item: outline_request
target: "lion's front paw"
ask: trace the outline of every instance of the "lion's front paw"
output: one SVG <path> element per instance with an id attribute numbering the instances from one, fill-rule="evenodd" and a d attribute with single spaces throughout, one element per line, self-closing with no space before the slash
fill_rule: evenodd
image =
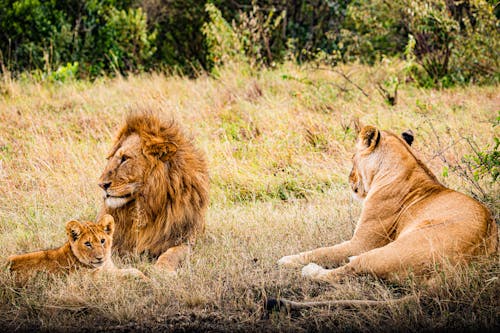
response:
<path id="1" fill-rule="evenodd" d="M 288 255 L 290 256 L 285 256 L 278 260 L 277 264 L 284 267 L 299 267 L 303 265 L 301 262 L 300 257 L 300 255 Z"/>
<path id="2" fill-rule="evenodd" d="M 178 273 L 176 267 L 167 263 L 161 261 L 157 261 L 153 266 L 154 270 L 159 274 L 163 276 L 169 277 L 174 278 L 172 277 L 177 277 Z"/>
<path id="3" fill-rule="evenodd" d="M 302 276 L 307 278 L 314 279 L 318 279 L 323 272 L 327 270 L 318 265 L 314 263 L 311 263 L 302 268 Z"/>

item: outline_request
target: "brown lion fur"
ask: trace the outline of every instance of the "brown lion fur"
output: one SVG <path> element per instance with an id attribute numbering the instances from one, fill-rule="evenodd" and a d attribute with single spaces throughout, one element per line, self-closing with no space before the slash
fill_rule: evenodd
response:
<path id="1" fill-rule="evenodd" d="M 66 227 L 66 231 L 68 240 L 64 245 L 59 248 L 11 256 L 7 259 L 10 267 L 10 271 L 16 273 L 16 279 L 19 284 L 24 284 L 37 272 L 44 271 L 53 274 L 69 273 L 81 269 L 86 269 L 96 273 L 104 271 L 114 271 L 146 278 L 140 271 L 133 269 L 126 269 L 120 270 L 115 267 L 111 257 L 111 250 L 113 238 L 114 221 L 111 215 L 104 215 L 96 224 L 92 222 L 81 222 L 74 220 L 67 222 Z"/>
<path id="2" fill-rule="evenodd" d="M 456 265 L 466 263 L 479 256 L 489 256 L 497 253 L 498 241 L 498 233 L 496 224 L 487 208 L 472 198 L 443 186 L 426 166 L 414 155 L 409 145 L 413 140 L 413 136 L 407 133 L 401 138 L 387 131 L 381 131 L 371 126 L 366 126 L 360 131 L 353 160 L 353 168 L 348 179 L 354 196 L 363 201 L 363 208 L 352 239 L 330 247 L 326 247 L 281 258 L 278 263 L 285 266 L 299 266 L 309 264 L 302 269 L 303 276 L 316 280 L 335 282 L 346 276 L 361 274 L 372 274 L 378 277 L 395 280 L 407 277 L 410 273 L 425 279 L 431 277 L 436 271 L 436 267 L 444 269 L 451 268 Z M 341 266 L 334 269 L 325 269 L 318 265 Z"/>
<path id="3" fill-rule="evenodd" d="M 100 185 L 105 191 L 104 203 L 100 214 L 110 214 L 115 218 L 116 226 L 114 248 L 121 254 L 131 253 L 138 254 L 144 253 L 155 258 L 160 256 L 170 249 L 169 256 L 174 252 L 173 247 L 181 249 L 188 243 L 204 232 L 209 184 L 207 166 L 204 156 L 182 132 L 176 121 L 161 119 L 159 115 L 147 110 L 140 110 L 129 114 L 124 125 L 119 131 L 108 158 L 108 163 L 100 178 Z M 174 270 L 177 263 L 169 263 L 167 268 Z M 182 260 L 182 255 L 177 252 L 175 262 Z"/>

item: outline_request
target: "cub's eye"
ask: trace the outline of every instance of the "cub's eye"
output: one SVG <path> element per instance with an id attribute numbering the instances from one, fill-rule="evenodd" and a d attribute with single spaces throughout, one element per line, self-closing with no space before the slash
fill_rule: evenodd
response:
<path id="1" fill-rule="evenodd" d="M 90 248 L 92 247 L 91 243 L 87 241 L 87 242 L 84 243 L 84 245 Z"/>
<path id="2" fill-rule="evenodd" d="M 122 155 L 120 162 L 121 164 L 125 162 L 125 161 L 129 159 L 129 157 L 125 155 Z"/>
<path id="3" fill-rule="evenodd" d="M 101 244 L 104 244 L 105 243 L 105 239 L 101 239 Z"/>

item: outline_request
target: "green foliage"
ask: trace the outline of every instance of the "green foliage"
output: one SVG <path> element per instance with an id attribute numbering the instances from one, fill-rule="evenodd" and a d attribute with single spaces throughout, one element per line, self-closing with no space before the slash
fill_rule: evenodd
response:
<path id="1" fill-rule="evenodd" d="M 5 66 L 13 71 L 43 68 L 47 69 L 53 62 L 68 56 L 71 39 L 71 28 L 68 24 L 66 14 L 57 8 L 56 1 L 22 0 L 18 1 L 6 0 L 0 0 L 0 43 L 0 51 Z"/>
<path id="2" fill-rule="evenodd" d="M 403 52 L 408 36 L 407 28 L 402 19 L 404 16 L 403 9 L 399 1 L 388 1 L 378 0 L 374 1 L 360 0 L 355 0 L 346 8 L 346 18 L 345 23 L 340 32 L 341 39 L 340 46 L 345 61 L 349 61 L 360 60 L 367 63 L 372 64 L 380 60 L 385 56 L 395 56 Z"/>
<path id="3" fill-rule="evenodd" d="M 488 5 L 483 1 L 473 1 L 474 9 L 470 17 L 465 17 L 460 20 L 461 24 L 461 31 L 457 38 L 452 51 L 450 76 L 453 82 L 462 83 L 466 83 L 491 84 L 500 82 L 500 29 L 499 20 L 493 15 L 492 6 Z"/>
<path id="4" fill-rule="evenodd" d="M 309 0 L 291 1 L 261 0 L 209 0 L 205 1 L 185 0 L 0 0 L 0 71 L 18 75 L 23 71 L 35 76 L 46 77 L 66 64 L 78 62 L 78 77 L 88 77 L 109 74 L 147 71 L 151 69 L 174 71 L 194 75 L 207 70 L 215 72 L 217 68 L 230 62 L 246 64 L 251 68 L 274 65 L 284 59 L 299 62 L 334 65 L 340 62 L 361 61 L 372 65 L 387 57 L 405 56 L 408 60 L 406 76 L 424 87 L 446 87 L 456 84 L 478 83 L 494 84 L 500 81 L 499 58 L 499 8 L 495 1 L 475 0 L 456 1 L 444 0 L 417 1 L 409 0 L 352 0 L 330 1 Z"/>
<path id="5" fill-rule="evenodd" d="M 106 23 L 100 33 L 100 37 L 97 44 L 97 50 L 101 52 L 100 56 L 105 67 L 124 74 L 128 72 L 137 71 L 143 71 L 152 57 L 155 51 L 154 43 L 156 36 L 156 31 L 149 33 L 147 29 L 147 19 L 141 8 L 124 10 L 119 10 L 112 8 L 107 17 Z"/>
<path id="6" fill-rule="evenodd" d="M 342 32 L 342 47 L 344 59 L 349 61 L 359 59 L 365 62 L 373 63 L 385 56 L 404 54 L 408 60 L 407 72 L 416 82 L 425 87 L 443 87 L 470 82 L 485 83 L 496 83 L 499 78 L 499 39 L 498 23 L 489 4 L 482 0 L 466 1 L 448 1 L 442 0 L 420 1 L 402 0 L 390 1 L 379 0 L 373 1 L 357 0 L 349 5 L 345 28 Z"/>
<path id="7" fill-rule="evenodd" d="M 490 182 L 494 183 L 498 181 L 500 177 L 500 138 L 494 137 L 494 143 L 486 149 L 481 150 L 472 145 L 473 149 L 473 153 L 464 157 L 463 162 L 467 164 L 472 172 L 475 182 L 483 178 L 490 178 Z M 500 110 L 493 126 L 494 128 L 500 126 Z"/>
<path id="8" fill-rule="evenodd" d="M 436 84 L 440 79 L 444 86 L 448 84 L 447 75 L 449 75 L 450 58 L 459 27 L 457 22 L 450 15 L 444 1 L 439 1 L 421 2 L 411 2 L 407 10 L 408 19 L 406 20 L 408 29 L 411 35 L 415 40 L 413 51 L 419 65 L 421 65 L 429 77 L 433 79 Z"/>
<path id="9" fill-rule="evenodd" d="M 208 51 L 207 55 L 210 63 L 217 67 L 226 64 L 233 62 L 240 62 L 245 61 L 245 55 L 244 50 L 237 35 L 227 21 L 223 18 L 219 9 L 209 2 L 206 6 L 206 10 L 209 17 L 209 21 L 203 25 L 202 30 L 206 38 L 206 42 L 208 47 Z"/>
<path id="10" fill-rule="evenodd" d="M 78 66 L 79 66 L 78 62 L 74 62 L 73 64 L 69 63 L 64 66 L 59 67 L 56 71 L 51 73 L 49 77 L 49 80 L 63 83 L 72 80 L 76 77 L 78 70 Z"/>
<path id="11" fill-rule="evenodd" d="M 265 64 L 270 65 L 274 59 L 272 48 L 271 41 L 280 27 L 285 13 L 283 10 L 279 15 L 273 7 L 266 13 L 254 2 L 251 10 L 239 13 L 237 21 L 233 21 L 233 29 L 238 37 L 242 48 L 247 58 L 251 63 L 252 66 L 257 66 Z"/>
<path id="12" fill-rule="evenodd" d="M 82 1 L 72 0 L 65 1 L 57 0 L 44 1 L 34 0 L 0 0 L 0 59 L 8 70 L 14 72 L 43 70 L 47 74 L 68 63 L 79 62 L 80 74 L 93 76 L 112 71 L 126 72 L 145 69 L 147 63 L 155 49 L 152 44 L 155 38 L 155 31 L 148 32 L 146 17 L 140 8 L 130 10 L 131 1 L 121 0 L 86 0 Z"/>
<path id="13" fill-rule="evenodd" d="M 277 15 L 274 9 L 265 14 L 255 3 L 249 12 L 240 12 L 237 20 L 233 20 L 231 25 L 223 18 L 220 10 L 209 2 L 206 6 L 206 10 L 209 16 L 209 20 L 203 26 L 202 30 L 206 38 L 208 63 L 216 67 L 230 63 L 246 63 L 253 68 L 259 67 L 265 64 L 270 64 L 274 58 L 270 43 L 272 36 L 280 26 L 284 13 Z"/>
<path id="14" fill-rule="evenodd" d="M 342 42 L 340 32 L 344 25 L 349 5 L 353 0 L 321 1 L 310 0 L 306 1 L 289 1 L 278 10 L 286 10 L 285 20 L 285 27 L 284 34 L 280 37 L 286 40 L 292 39 L 296 53 L 296 57 L 299 62 L 308 61 L 320 50 L 327 54 L 331 54 L 339 50 Z"/>
<path id="15" fill-rule="evenodd" d="M 202 32 L 202 26 L 207 20 L 207 16 L 205 10 L 205 1 L 191 0 L 141 0 L 136 2 L 143 10 L 147 17 L 149 31 L 153 30 L 157 32 L 155 43 L 156 50 L 152 59 L 156 68 L 167 68 L 171 71 L 173 70 L 189 74 L 195 74 L 200 71 L 209 67 L 207 63 L 207 47 L 205 38 Z"/>

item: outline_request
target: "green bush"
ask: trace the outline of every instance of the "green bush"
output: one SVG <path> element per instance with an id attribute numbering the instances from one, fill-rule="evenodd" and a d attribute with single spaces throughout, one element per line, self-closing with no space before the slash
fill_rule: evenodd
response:
<path id="1" fill-rule="evenodd" d="M 225 63 L 228 59 L 242 58 L 252 68 L 271 65 L 286 59 L 299 62 L 312 61 L 334 65 L 341 61 L 360 61 L 373 64 L 387 57 L 408 56 L 407 73 L 421 86 L 430 87 L 469 83 L 490 84 L 499 83 L 499 7 L 492 0 L 433 0 L 425 1 L 403 0 L 386 1 L 382 0 L 301 1 L 249 0 L 232 1 L 226 0 L 26 0 L 0 0 L 0 70 L 17 75 L 22 72 L 42 72 L 44 77 L 69 63 L 79 62 L 78 77 L 93 77 L 104 74 L 139 72 L 154 69 L 196 74 Z"/>
<path id="2" fill-rule="evenodd" d="M 209 2 L 206 6 L 206 10 L 209 16 L 209 20 L 203 26 L 202 30 L 205 36 L 208 50 L 207 55 L 210 63 L 215 66 L 218 67 L 225 64 L 236 62 L 242 62 L 246 61 L 245 53 L 242 45 L 237 35 L 231 26 L 223 17 L 219 9 Z"/>
<path id="3" fill-rule="evenodd" d="M 7 68 L 14 72 L 23 70 L 50 69 L 53 64 L 69 57 L 72 40 L 71 31 L 72 30 L 65 13 L 57 8 L 57 1 L 22 0 L 18 1 L 6 0 L 0 0 L 0 59 Z"/>
<path id="4" fill-rule="evenodd" d="M 155 51 L 154 43 L 156 36 L 156 31 L 148 32 L 147 27 L 147 19 L 141 8 L 124 10 L 119 10 L 112 8 L 106 18 L 106 22 L 104 26 L 99 32 L 99 37 L 96 44 L 97 58 L 102 61 L 98 64 L 93 65 L 99 67 L 92 70 L 110 69 L 125 75 L 127 72 L 142 71 L 148 67 L 149 62 Z"/>
<path id="5" fill-rule="evenodd" d="M 345 28 L 342 32 L 342 52 L 346 62 L 358 59 L 364 62 L 373 63 L 385 56 L 406 55 L 409 60 L 408 73 L 421 85 L 426 87 L 435 86 L 443 87 L 471 82 L 480 83 L 497 83 L 499 79 L 499 40 L 498 19 L 494 16 L 492 6 L 483 0 L 467 1 L 454 1 L 438 0 L 422 1 L 400 0 L 391 1 L 377 0 L 373 1 L 357 0 L 349 5 Z"/>
<path id="6" fill-rule="evenodd" d="M 373 64 L 386 56 L 392 57 L 401 54 L 404 50 L 408 37 L 408 28 L 404 23 L 403 19 L 404 15 L 404 8 L 399 1 L 389 1 L 377 0 L 373 1 L 363 0 L 355 0 L 347 7 L 345 23 L 340 31 L 340 48 L 345 62 L 360 60 L 365 63 Z"/>
<path id="7" fill-rule="evenodd" d="M 117 72 L 139 71 L 145 69 L 154 51 L 155 31 L 148 32 L 146 17 L 140 8 L 131 10 L 132 1 L 120 0 L 69 0 L 65 1 L 57 0 L 44 1 L 36 0 L 0 0 L 0 60 L 6 69 L 14 73 L 39 70 L 49 73 L 69 63 L 79 62 L 80 75 L 96 76 L 108 72 Z"/>

